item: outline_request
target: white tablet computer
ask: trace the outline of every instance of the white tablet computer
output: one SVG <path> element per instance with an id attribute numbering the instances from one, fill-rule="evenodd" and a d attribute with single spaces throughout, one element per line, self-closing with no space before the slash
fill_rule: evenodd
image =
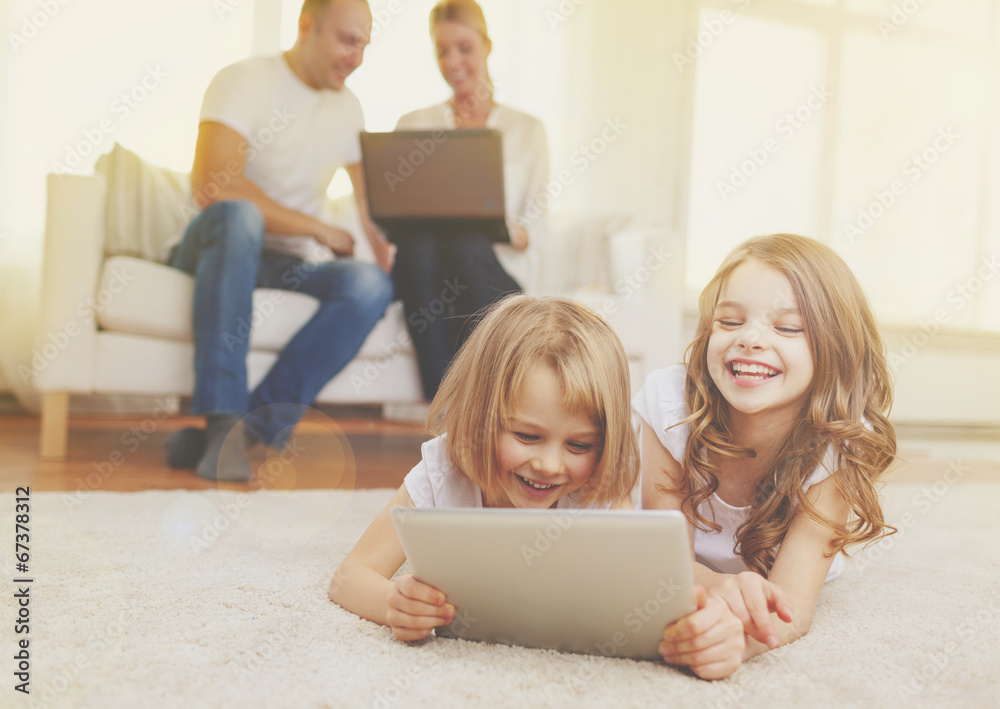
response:
<path id="1" fill-rule="evenodd" d="M 441 590 L 456 607 L 456 619 L 435 631 L 441 636 L 637 659 L 659 659 L 658 647 L 665 626 L 696 609 L 687 522 L 678 511 L 640 511 L 480 509 L 420 509 L 397 507 L 390 513 L 415 578 Z"/>

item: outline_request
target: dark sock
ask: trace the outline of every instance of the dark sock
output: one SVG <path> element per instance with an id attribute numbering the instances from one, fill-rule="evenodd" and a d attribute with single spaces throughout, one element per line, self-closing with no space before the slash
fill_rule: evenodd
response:
<path id="1" fill-rule="evenodd" d="M 207 442 L 204 428 L 187 427 L 173 433 L 168 437 L 165 447 L 168 466 L 174 469 L 194 469 L 204 454 Z"/>
<path id="2" fill-rule="evenodd" d="M 186 427 L 173 433 L 169 436 L 165 445 L 166 457 L 168 466 L 174 469 L 195 469 L 205 453 L 207 442 L 206 429 L 193 427 Z M 249 449 L 262 442 L 248 430 L 244 429 L 247 447 Z"/>
<path id="3" fill-rule="evenodd" d="M 240 417 L 236 415 L 215 415 L 206 417 L 207 425 L 205 432 L 206 443 L 204 452 L 196 468 L 196 473 L 205 479 L 236 482 L 245 482 L 251 480 L 252 474 L 247 457 L 247 436 Z"/>

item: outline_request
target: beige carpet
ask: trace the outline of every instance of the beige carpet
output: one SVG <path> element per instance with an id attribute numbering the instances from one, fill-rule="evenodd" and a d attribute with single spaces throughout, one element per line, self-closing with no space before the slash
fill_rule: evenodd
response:
<path id="1" fill-rule="evenodd" d="M 892 485 L 885 491 L 890 518 L 902 526 L 899 536 L 863 553 L 821 596 L 811 632 L 800 641 L 754 660 L 725 682 L 707 683 L 665 665 L 438 639 L 410 647 L 392 640 L 389 630 L 364 621 L 328 602 L 325 589 L 332 571 L 391 493 L 386 490 L 347 492 L 319 491 L 236 493 L 202 492 L 93 493 L 81 500 L 58 492 L 32 495 L 30 578 L 30 698 L 14 691 L 15 632 L 13 518 L 0 519 L 4 584 L 0 631 L 0 707 L 384 707 L 768 707 L 1000 707 L 1000 484 L 949 484 L 942 480 L 933 486 Z M 13 494 L 5 493 L 4 514 L 13 509 Z"/>

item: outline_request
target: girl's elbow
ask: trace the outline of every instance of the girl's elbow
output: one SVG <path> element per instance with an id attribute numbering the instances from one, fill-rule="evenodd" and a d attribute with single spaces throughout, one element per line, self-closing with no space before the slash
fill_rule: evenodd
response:
<path id="1" fill-rule="evenodd" d="M 798 620 L 793 618 L 792 622 L 788 624 L 788 638 L 785 644 L 793 642 L 805 636 L 810 631 L 812 620 L 812 616 Z"/>
<path id="2" fill-rule="evenodd" d="M 341 600 L 341 593 L 346 583 L 346 579 L 341 567 L 338 567 L 333 576 L 329 585 L 328 594 L 330 600 L 339 605 L 342 605 Z"/>

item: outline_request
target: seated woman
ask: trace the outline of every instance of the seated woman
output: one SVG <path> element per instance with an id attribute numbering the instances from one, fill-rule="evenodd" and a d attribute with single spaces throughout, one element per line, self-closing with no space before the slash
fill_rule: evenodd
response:
<path id="1" fill-rule="evenodd" d="M 530 274 L 528 245 L 539 234 L 546 200 L 541 197 L 548 180 L 548 150 L 544 127 L 538 119 L 495 102 L 487 62 L 492 47 L 482 10 L 475 0 L 441 0 L 430 13 L 430 28 L 442 76 L 454 92 L 451 100 L 406 114 L 398 121 L 397 130 L 425 130 L 479 128 L 492 128 L 502 132 L 506 212 L 511 244 L 494 244 L 486 236 L 472 232 L 453 235 L 419 232 L 400 240 L 392 273 L 398 299 L 402 301 L 418 360 L 425 399 L 432 400 L 450 362 L 474 326 L 473 315 L 506 294 L 523 291 Z"/>

